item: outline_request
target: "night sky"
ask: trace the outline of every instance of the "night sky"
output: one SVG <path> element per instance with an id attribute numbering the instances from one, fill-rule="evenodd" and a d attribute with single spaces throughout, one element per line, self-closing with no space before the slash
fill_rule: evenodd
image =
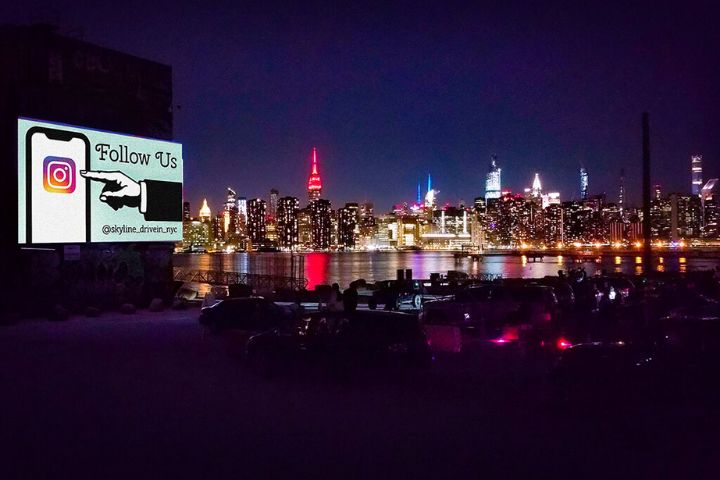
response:
<path id="1" fill-rule="evenodd" d="M 311 150 L 317 146 L 325 195 L 337 207 L 348 201 L 374 201 L 380 213 L 401 200 L 414 200 L 417 181 L 431 172 L 442 203 L 470 202 L 482 194 L 490 154 L 496 154 L 503 171 L 503 187 L 518 191 L 530 186 L 534 172 L 539 172 L 546 190 L 559 190 L 565 200 L 579 196 L 579 166 L 589 169 L 591 193 L 605 192 L 615 201 L 620 167 L 625 167 L 630 200 L 640 200 L 641 111 L 650 112 L 653 177 L 667 191 L 690 191 L 689 155 L 703 153 L 706 179 L 720 174 L 720 32 L 717 7 L 678 1 L 673 8 L 658 7 L 659 2 L 588 6 L 581 2 L 496 2 L 468 7 L 443 3 L 405 2 L 392 7 L 361 2 L 351 8 L 299 2 L 249 4 L 229 1 L 225 7 L 211 7 L 212 2 L 108 2 L 101 5 L 55 0 L 17 2 L 18 7 L 0 6 L 0 21 L 15 23 L 47 22 L 59 25 L 61 33 L 84 29 L 85 40 L 171 65 L 174 73 L 175 138 L 184 144 L 186 196 L 195 212 L 205 195 L 216 212 L 228 185 L 246 197 L 267 196 L 271 187 L 304 200 Z"/>

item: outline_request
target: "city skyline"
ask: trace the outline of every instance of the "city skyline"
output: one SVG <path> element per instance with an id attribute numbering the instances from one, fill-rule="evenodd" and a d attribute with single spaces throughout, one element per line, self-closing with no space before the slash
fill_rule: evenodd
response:
<path id="1" fill-rule="evenodd" d="M 437 196 L 441 191 L 432 187 L 432 173 L 427 173 L 427 190 L 421 190 L 421 181 L 417 181 L 415 201 L 410 195 L 395 199 L 390 206 L 377 205 L 372 198 L 352 199 L 341 202 L 323 195 L 323 183 L 320 178 L 317 148 L 312 146 L 309 173 L 305 182 L 306 190 L 299 195 L 283 193 L 283 195 L 299 199 L 302 205 L 306 205 L 315 200 L 322 198 L 341 205 L 347 203 L 371 203 L 379 207 L 378 211 L 390 213 L 397 205 L 420 203 L 431 190 L 438 207 L 456 207 L 462 204 L 470 207 L 476 198 L 495 199 L 506 193 L 520 194 L 532 191 L 536 197 L 542 190 L 540 178 L 542 172 L 534 171 L 532 178 L 532 186 L 528 187 L 529 181 L 520 187 L 514 188 L 503 183 L 501 177 L 502 167 L 496 155 L 491 155 L 489 165 L 485 175 L 484 184 L 481 192 L 469 198 L 460 198 L 450 192 L 450 198 L 456 198 L 455 201 Z M 579 167 L 575 174 L 579 176 L 579 188 L 565 197 L 554 185 L 543 191 L 547 192 L 553 191 L 552 195 L 564 201 L 587 201 L 591 196 L 603 195 L 608 203 L 616 204 L 621 208 L 632 208 L 641 206 L 641 202 L 628 200 L 626 179 L 624 166 L 619 170 L 614 191 L 593 191 L 590 180 L 591 172 L 585 167 Z M 704 173 L 706 181 L 702 181 L 703 175 L 701 164 L 702 155 L 693 154 L 688 159 L 688 178 L 686 189 L 672 190 L 659 182 L 652 182 L 653 188 L 662 190 L 664 194 L 676 193 L 682 195 L 691 194 L 699 197 L 700 189 L 715 175 Z M 247 198 L 270 199 L 268 193 L 277 195 L 279 191 L 274 186 L 257 195 L 239 197 L 243 199 Z M 203 206 L 207 205 L 208 198 L 213 198 L 218 192 L 200 196 Z M 227 204 L 227 197 L 221 196 L 218 205 Z M 236 195 L 231 186 L 227 186 L 227 190 Z M 185 202 L 191 201 L 186 197 Z M 543 184 L 547 185 L 543 179 Z"/>
<path id="2" fill-rule="evenodd" d="M 313 4 L 291 6 L 269 2 L 237 10 L 231 2 L 210 8 L 173 4 L 174 22 L 167 22 L 167 8 L 160 3 L 122 10 L 122 21 L 133 29 L 117 28 L 119 14 L 113 6 L 74 7 L 72 2 L 39 0 L 6 8 L 4 21 L 20 23 L 46 22 L 58 25 L 61 32 L 173 66 L 175 139 L 184 143 L 186 160 L 185 198 L 197 205 L 205 194 L 211 204 L 218 204 L 228 183 L 248 199 L 274 187 L 288 195 L 303 197 L 307 153 L 315 145 L 322 156 L 325 197 L 339 203 L 369 199 L 384 210 L 402 198 L 414 199 L 416 178 L 432 172 L 443 200 L 453 204 L 482 194 L 488 156 L 496 153 L 503 170 L 503 184 L 519 192 L 537 172 L 566 199 L 575 196 L 578 168 L 585 165 L 591 177 L 590 193 L 616 194 L 619 170 L 624 167 L 627 202 L 637 203 L 640 196 L 640 111 L 650 112 L 653 181 L 672 191 L 685 191 L 689 155 L 702 154 L 707 178 L 718 175 L 720 140 L 715 133 L 720 120 L 720 94 L 710 79 L 718 77 L 718 62 L 711 61 L 719 43 L 712 17 L 702 6 L 685 5 L 681 11 L 632 4 L 620 10 L 608 5 L 525 4 L 479 5 L 450 9 L 439 3 L 420 10 L 401 5 L 356 7 Z"/>

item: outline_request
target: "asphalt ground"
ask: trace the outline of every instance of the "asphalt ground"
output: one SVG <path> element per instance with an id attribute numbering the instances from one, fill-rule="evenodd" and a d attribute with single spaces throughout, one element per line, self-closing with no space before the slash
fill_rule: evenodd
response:
<path id="1" fill-rule="evenodd" d="M 371 371 L 348 381 L 297 376 L 265 378 L 252 372 L 236 357 L 228 354 L 227 339 L 206 334 L 197 322 L 198 309 L 130 315 L 106 314 L 98 318 L 77 317 L 65 322 L 28 321 L 0 328 L 0 479 L 32 478 L 488 478 L 717 478 L 720 464 L 720 417 L 715 406 L 611 394 L 571 401 L 555 391 L 546 372 L 551 362 L 538 361 L 513 348 L 472 349 L 461 354 L 439 355 L 430 371 L 383 374 Z"/>

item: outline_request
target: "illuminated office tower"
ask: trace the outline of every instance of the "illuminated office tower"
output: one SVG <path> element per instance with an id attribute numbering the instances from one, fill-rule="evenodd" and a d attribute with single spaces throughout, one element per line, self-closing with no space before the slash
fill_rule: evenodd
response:
<path id="1" fill-rule="evenodd" d="M 618 207 L 621 212 L 624 209 L 625 199 L 625 172 L 623 168 L 620 171 L 619 189 L 618 202 Z"/>
<path id="2" fill-rule="evenodd" d="M 316 148 L 313 148 L 311 171 L 308 180 L 308 184 L 307 188 L 308 194 L 308 198 L 309 202 L 320 199 L 322 192 L 322 183 L 319 172 L 317 160 L 317 153 Z"/>
<path id="3" fill-rule="evenodd" d="M 708 181 L 701 190 L 701 197 L 703 213 L 703 237 L 713 239 L 720 238 L 720 181 L 716 178 Z"/>
<path id="4" fill-rule="evenodd" d="M 236 198 L 236 193 L 232 188 L 228 187 L 226 201 L 224 205 L 223 216 L 223 228 L 225 235 L 225 241 L 232 241 L 236 240 L 236 237 L 239 232 L 238 215 L 238 210 Z"/>
<path id="5" fill-rule="evenodd" d="M 580 167 L 580 196 L 581 200 L 586 200 L 588 197 L 589 182 L 588 173 L 584 167 Z"/>
<path id="6" fill-rule="evenodd" d="M 486 188 L 485 199 L 498 199 L 501 195 L 501 169 L 497 165 L 497 156 L 492 154 L 489 170 L 486 176 Z"/>
<path id="7" fill-rule="evenodd" d="M 313 249 L 323 250 L 329 248 L 331 239 L 332 227 L 332 212 L 330 200 L 320 199 L 311 202 L 309 206 L 311 226 L 311 240 Z"/>
<path id="8" fill-rule="evenodd" d="M 266 203 L 264 200 L 257 198 L 258 199 L 253 199 L 248 202 L 248 222 L 247 227 L 248 235 L 253 244 L 262 243 L 266 238 Z"/>
<path id="9" fill-rule="evenodd" d="M 246 197 L 239 197 L 237 201 L 238 213 L 243 224 L 247 224 L 247 201 Z"/>
<path id="10" fill-rule="evenodd" d="M 691 155 L 691 180 L 692 194 L 699 196 L 703 187 L 702 164 L 702 155 Z"/>
<path id="11" fill-rule="evenodd" d="M 278 200 L 277 215 L 277 228 L 278 242 L 280 247 L 288 248 L 292 248 L 298 245 L 299 241 L 299 210 L 300 203 L 298 198 L 294 197 L 283 197 Z"/>
<path id="12" fill-rule="evenodd" d="M 356 230 L 358 225 L 359 215 L 359 205 L 356 203 L 347 203 L 344 207 L 338 210 L 338 245 L 348 248 L 354 247 L 356 243 Z"/>

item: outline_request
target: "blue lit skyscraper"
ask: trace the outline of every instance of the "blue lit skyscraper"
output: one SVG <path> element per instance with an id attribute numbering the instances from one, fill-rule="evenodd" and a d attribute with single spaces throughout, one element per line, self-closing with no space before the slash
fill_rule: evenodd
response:
<path id="1" fill-rule="evenodd" d="M 580 196 L 581 200 L 587 200 L 588 196 L 588 191 L 589 185 L 588 172 L 584 167 L 580 167 Z"/>
<path id="2" fill-rule="evenodd" d="M 492 154 L 489 170 L 486 176 L 486 188 L 485 197 L 486 201 L 489 199 L 496 199 L 501 197 L 501 169 L 497 165 L 497 156 Z"/>

